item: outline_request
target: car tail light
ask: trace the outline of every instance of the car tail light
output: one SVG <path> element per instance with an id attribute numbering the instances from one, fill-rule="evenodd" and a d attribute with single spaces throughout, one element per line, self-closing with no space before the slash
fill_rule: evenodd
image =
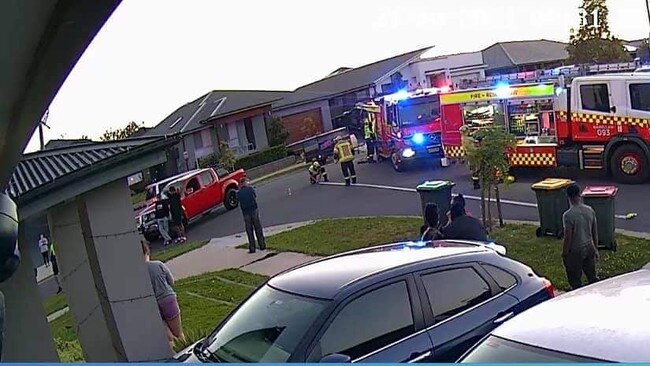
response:
<path id="1" fill-rule="evenodd" d="M 554 298 L 555 296 L 555 289 L 552 283 L 548 279 L 544 278 L 543 279 L 545 290 L 550 298 Z"/>

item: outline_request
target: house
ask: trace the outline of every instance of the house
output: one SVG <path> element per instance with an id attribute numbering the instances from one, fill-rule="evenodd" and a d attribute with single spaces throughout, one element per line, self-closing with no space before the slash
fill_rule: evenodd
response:
<path id="1" fill-rule="evenodd" d="M 485 70 L 487 66 L 483 61 L 483 57 L 481 52 L 469 52 L 463 53 L 430 57 L 424 54 L 399 71 L 408 82 L 408 89 L 413 90 L 422 88 L 441 87 L 448 86 L 457 87 L 485 77 Z"/>
<path id="2" fill-rule="evenodd" d="M 180 135 L 182 140 L 168 151 L 169 157 L 168 162 L 160 176 L 167 176 L 177 173 L 197 168 L 199 159 L 218 152 L 221 143 L 225 143 L 238 156 L 242 156 L 268 148 L 267 125 L 270 120 L 272 103 L 280 99 L 289 92 L 280 91 L 233 90 L 214 90 L 182 106 L 173 112 L 156 126 L 146 131 L 144 136 L 155 136 Z"/>
<path id="3" fill-rule="evenodd" d="M 367 101 L 379 95 L 387 94 L 400 89 L 408 83 L 398 71 L 416 59 L 431 47 L 427 47 L 382 60 L 356 68 L 341 67 L 323 79 L 314 82 L 300 87 L 273 104 L 273 115 L 281 118 L 284 127 L 289 133 L 289 143 L 301 140 L 334 128 L 333 119 L 354 107 L 356 103 Z"/>
<path id="4" fill-rule="evenodd" d="M 485 71 L 486 76 L 494 75 L 538 70 L 558 67 L 564 65 L 569 56 L 566 50 L 567 44 L 558 41 L 543 40 L 535 40 L 504 42 L 496 43 L 482 51 L 483 61 L 487 65 Z"/>
<path id="5" fill-rule="evenodd" d="M 93 143 L 93 141 L 89 139 L 51 139 L 44 145 L 43 150 L 50 150 L 55 149 L 72 146 L 74 145 L 89 144 Z"/>

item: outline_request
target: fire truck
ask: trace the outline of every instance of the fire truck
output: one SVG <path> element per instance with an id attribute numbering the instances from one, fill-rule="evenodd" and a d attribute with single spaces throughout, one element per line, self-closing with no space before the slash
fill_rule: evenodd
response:
<path id="1" fill-rule="evenodd" d="M 463 155 L 460 128 L 465 125 L 471 131 L 487 126 L 501 126 L 518 138 L 516 148 L 506 153 L 512 167 L 545 168 L 554 168 L 559 166 L 574 167 L 585 170 L 604 170 L 620 183 L 635 184 L 644 182 L 650 177 L 650 73 L 621 73 L 598 74 L 574 77 L 568 84 L 562 74 L 556 81 L 516 84 L 498 81 L 495 86 L 462 90 L 445 93 L 440 96 L 442 123 L 442 140 L 447 158 L 457 158 Z"/>
<path id="2" fill-rule="evenodd" d="M 430 88 L 428 89 L 420 89 L 413 92 L 402 91 L 375 99 L 376 103 L 359 105 L 359 108 L 364 110 L 368 113 L 367 117 L 374 121 L 377 138 L 376 146 L 379 160 L 390 160 L 394 169 L 399 172 L 414 164 L 422 162 L 439 162 L 444 155 L 441 138 L 440 115 L 440 93 L 446 89 L 440 88 Z"/>

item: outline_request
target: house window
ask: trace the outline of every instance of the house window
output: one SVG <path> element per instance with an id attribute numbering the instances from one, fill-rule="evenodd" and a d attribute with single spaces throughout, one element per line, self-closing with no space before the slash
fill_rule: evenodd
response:
<path id="1" fill-rule="evenodd" d="M 610 108 L 608 86 L 607 84 L 593 84 L 589 85 L 580 85 L 580 91 L 582 106 L 583 109 L 587 110 L 603 112 L 610 112 Z"/>
<path id="2" fill-rule="evenodd" d="M 256 148 L 255 135 L 251 118 L 248 118 L 244 119 L 244 124 L 246 136 L 249 146 L 249 150 L 256 150 Z"/>
<path id="3" fill-rule="evenodd" d="M 193 134 L 195 149 L 200 149 L 204 147 L 203 140 L 201 132 L 197 132 Z"/>

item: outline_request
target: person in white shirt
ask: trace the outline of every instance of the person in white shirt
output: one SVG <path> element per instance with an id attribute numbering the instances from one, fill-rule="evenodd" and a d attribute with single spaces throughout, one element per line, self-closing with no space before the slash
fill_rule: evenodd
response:
<path id="1" fill-rule="evenodd" d="M 49 251 L 49 242 L 46 237 L 42 234 L 40 235 L 39 244 L 40 252 L 41 252 L 45 266 L 49 267 L 50 262 Z"/>

